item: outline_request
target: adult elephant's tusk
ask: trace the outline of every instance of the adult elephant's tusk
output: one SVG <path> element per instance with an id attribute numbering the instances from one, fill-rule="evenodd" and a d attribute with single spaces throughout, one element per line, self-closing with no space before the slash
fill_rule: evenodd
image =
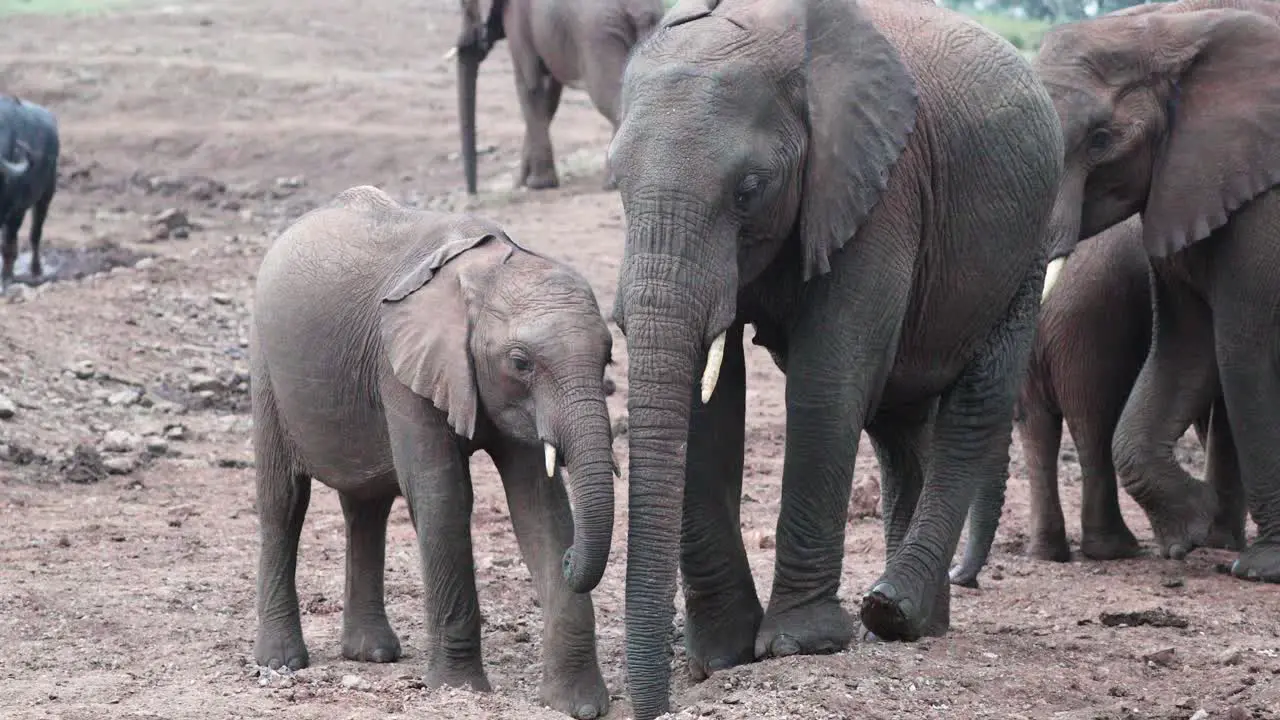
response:
<path id="1" fill-rule="evenodd" d="M 442 62 L 446 62 L 453 59 L 457 55 L 459 51 L 456 46 L 451 48 L 446 52 L 442 58 Z"/>
<path id="2" fill-rule="evenodd" d="M 713 341 L 709 349 L 705 368 L 701 383 L 701 399 L 704 404 L 709 403 L 717 383 L 725 352 L 726 332 L 722 332 Z"/>
<path id="3" fill-rule="evenodd" d="M 545 467 L 548 478 L 554 478 L 557 461 L 557 452 L 555 447 L 549 443 L 544 442 L 545 462 Z"/>
<path id="4" fill-rule="evenodd" d="M 1042 303 L 1046 300 L 1057 281 L 1061 271 L 1065 263 L 1066 256 L 1056 258 L 1050 262 L 1047 268 L 1042 294 Z"/>

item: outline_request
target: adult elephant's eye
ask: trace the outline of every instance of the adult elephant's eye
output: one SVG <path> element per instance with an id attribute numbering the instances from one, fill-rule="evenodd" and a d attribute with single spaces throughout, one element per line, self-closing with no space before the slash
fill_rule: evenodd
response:
<path id="1" fill-rule="evenodd" d="M 734 198 L 735 206 L 741 210 L 749 209 L 752 205 L 762 194 L 766 184 L 765 179 L 755 174 L 748 174 L 742 178 L 737 187 Z"/>
<path id="2" fill-rule="evenodd" d="M 532 368 L 532 364 L 527 356 L 520 352 L 513 352 L 511 356 L 511 363 L 513 368 L 520 373 L 528 373 Z"/>
<path id="3" fill-rule="evenodd" d="M 1112 142 L 1112 134 L 1108 128 L 1100 127 L 1093 130 L 1090 134 L 1088 139 L 1089 149 L 1092 153 L 1097 154 L 1103 153 L 1109 149 Z"/>

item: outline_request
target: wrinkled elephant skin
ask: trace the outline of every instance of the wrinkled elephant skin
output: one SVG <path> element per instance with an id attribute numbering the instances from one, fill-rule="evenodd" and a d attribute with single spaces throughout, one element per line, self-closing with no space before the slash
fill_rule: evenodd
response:
<path id="1" fill-rule="evenodd" d="M 338 491 L 346 520 L 347 546 L 342 651 L 348 659 L 381 662 L 398 660 L 402 648 L 385 615 L 383 584 L 386 524 L 393 500 L 403 494 L 417 533 L 425 592 L 427 685 L 490 689 L 481 661 L 480 622 L 470 532 L 472 493 L 467 457 L 482 449 L 492 458 L 504 485 L 516 534 L 544 614 L 542 701 L 580 719 L 605 714 L 610 700 L 597 663 L 591 591 L 607 564 L 613 524 L 614 464 L 603 376 L 612 340 L 588 283 L 570 268 L 518 247 L 498 225 L 478 216 L 417 211 L 399 205 L 375 187 L 356 187 L 296 221 L 269 248 L 258 273 L 250 348 L 261 549 L 258 580 L 256 660 L 262 665 L 301 668 L 310 660 L 302 637 L 294 575 L 299 537 L 313 478 Z"/>
<path id="2" fill-rule="evenodd" d="M 1005 482 L 1016 392 L 1029 352 L 1044 274 L 1043 238 L 1061 173 L 1061 135 L 1051 101 L 1026 62 L 1005 41 L 956 13 L 925 2 L 822 0 L 684 0 L 670 10 L 657 31 L 634 49 L 624 78 L 621 120 L 609 153 L 619 183 L 628 232 L 614 314 L 628 342 L 630 481 L 626 598 L 627 666 L 636 718 L 649 720 L 669 709 L 670 635 L 678 562 L 684 582 L 688 660 L 695 678 L 757 658 L 838 651 L 858 630 L 838 599 L 845 523 L 859 436 L 865 427 L 881 460 L 887 554 L 885 572 L 862 600 L 860 622 L 881 639 L 907 641 L 949 627 L 948 569 L 975 486 Z M 748 323 L 786 375 L 787 428 L 775 572 L 767 612 L 756 595 L 738 523 L 743 467 L 745 406 L 744 333 Z"/>
<path id="3" fill-rule="evenodd" d="M 1181 0 L 1056 27 L 1045 36 L 1035 64 L 1056 105 L 1065 142 L 1064 177 L 1053 214 L 1050 259 L 1068 256 L 1078 239 L 1095 234 L 1136 212 L 1142 214 L 1142 241 L 1153 267 L 1155 309 L 1152 346 L 1119 419 L 1111 450 L 1121 484 L 1147 514 L 1163 556 L 1179 558 L 1210 541 L 1216 518 L 1227 512 L 1212 487 L 1189 476 L 1172 455 L 1179 430 L 1195 419 L 1205 402 L 1200 375 L 1217 375 L 1223 401 L 1213 412 L 1229 429 L 1249 510 L 1259 530 L 1258 538 L 1241 553 L 1232 570 L 1240 578 L 1280 582 L 1280 395 L 1280 271 L 1280 110 L 1280 4 L 1258 0 Z"/>

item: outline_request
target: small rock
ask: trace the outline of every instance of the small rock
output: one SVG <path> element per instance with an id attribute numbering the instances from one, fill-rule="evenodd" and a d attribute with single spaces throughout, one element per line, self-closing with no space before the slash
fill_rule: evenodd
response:
<path id="1" fill-rule="evenodd" d="M 604 392 L 606 396 L 612 396 L 617 391 L 616 383 L 613 379 L 606 377 L 603 382 Z"/>
<path id="2" fill-rule="evenodd" d="M 137 464 L 135 460 L 130 456 L 124 455 L 118 455 L 103 460 L 103 466 L 109 474 L 116 475 L 126 475 L 132 472 L 136 468 Z"/>
<path id="3" fill-rule="evenodd" d="M 1216 658 L 1217 663 L 1222 665 L 1231 666 L 1239 665 L 1243 659 L 1243 650 L 1238 647 L 1231 647 L 1219 654 Z"/>
<path id="4" fill-rule="evenodd" d="M 1159 650 L 1143 655 L 1143 660 L 1156 665 L 1164 667 L 1169 667 L 1174 664 L 1176 652 L 1174 648 L 1170 647 Z"/>
<path id="5" fill-rule="evenodd" d="M 356 675 L 347 674 L 343 676 L 341 680 L 341 685 L 345 688 L 359 690 L 368 690 L 371 686 L 369 682 Z"/>
<path id="6" fill-rule="evenodd" d="M 108 473 L 100 454 L 92 446 L 81 444 L 76 447 L 67 461 L 59 468 L 67 482 L 79 484 L 88 484 L 98 482 L 106 477 Z"/>
<path id="7" fill-rule="evenodd" d="M 229 305 L 233 302 L 231 296 L 225 293 L 215 292 L 210 294 L 210 299 L 213 303 L 221 305 Z"/>
<path id="8" fill-rule="evenodd" d="M 112 452 L 131 452 L 137 450 L 141 445 L 141 439 L 134 435 L 122 430 L 111 430 L 104 435 L 102 446 L 105 451 Z"/>
<path id="9" fill-rule="evenodd" d="M 168 425 L 164 430 L 164 437 L 170 440 L 180 441 L 185 439 L 187 435 L 187 431 L 186 427 L 180 424 Z"/>
<path id="10" fill-rule="evenodd" d="M 1197 710 L 1191 717 L 1190 720 L 1207 720 L 1210 716 L 1206 710 L 1202 708 Z"/>
<path id="11" fill-rule="evenodd" d="M 293 176 L 291 177 L 280 177 L 275 180 L 275 184 L 278 188 L 287 189 L 295 189 L 303 187 L 307 184 L 304 176 Z"/>
<path id="12" fill-rule="evenodd" d="M 1250 720 L 1254 715 L 1241 706 L 1232 706 L 1228 711 L 1226 715 L 1227 720 Z"/>
<path id="13" fill-rule="evenodd" d="M 159 456 L 167 454 L 169 448 L 168 443 L 165 439 L 158 436 L 147 436 L 144 440 L 145 448 L 148 453 Z"/>
<path id="14" fill-rule="evenodd" d="M 1175 575 L 1171 574 L 1163 577 L 1161 581 L 1161 585 L 1166 588 L 1179 588 L 1185 586 L 1185 579 L 1180 575 Z"/>
<path id="15" fill-rule="evenodd" d="M 198 394 L 206 392 L 213 392 L 224 389 L 223 382 L 216 377 L 205 373 L 193 373 L 188 376 L 188 390 Z"/>
<path id="16" fill-rule="evenodd" d="M 114 406 L 128 406 L 137 403 L 141 395 L 137 389 L 130 389 L 122 390 L 112 394 L 107 397 L 107 404 Z"/>
<path id="17" fill-rule="evenodd" d="M 144 270 L 154 266 L 155 262 L 153 258 L 147 258 L 139 259 L 134 265 L 134 268 L 138 270 Z"/>
<path id="18" fill-rule="evenodd" d="M 95 375 L 96 371 L 95 365 L 92 361 L 84 360 L 72 364 L 67 366 L 67 370 L 73 374 L 77 379 L 86 380 L 90 379 Z"/>
<path id="19" fill-rule="evenodd" d="M 0 395 L 0 420 L 7 420 L 13 418 L 17 411 L 17 407 L 15 403 L 7 397 L 3 395 Z"/>
<path id="20" fill-rule="evenodd" d="M 857 479 L 853 487 L 848 515 L 849 519 L 856 519 L 880 516 L 881 492 L 879 478 L 874 475 L 867 474 Z"/>
<path id="21" fill-rule="evenodd" d="M 612 437 L 615 439 L 627 435 L 629 430 L 629 415 L 621 415 L 613 421 L 611 427 Z"/>

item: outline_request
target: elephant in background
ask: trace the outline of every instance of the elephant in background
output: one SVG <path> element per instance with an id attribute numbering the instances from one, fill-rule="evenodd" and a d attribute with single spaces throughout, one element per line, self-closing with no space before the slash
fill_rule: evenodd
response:
<path id="1" fill-rule="evenodd" d="M 462 0 L 463 26 L 456 48 L 458 81 L 458 101 L 464 169 L 468 194 L 477 193 L 476 108 L 477 78 L 480 64 L 497 41 L 507 39 L 514 67 L 515 82 L 525 126 L 525 137 L 516 185 L 535 190 L 559 186 L 549 129 L 565 86 L 586 91 L 596 109 L 617 129 L 621 80 L 630 49 L 656 26 L 665 11 L 663 0 L 493 0 L 485 13 L 479 0 Z M 605 190 L 616 189 L 611 175 L 605 181 Z"/>
<path id="2" fill-rule="evenodd" d="M 347 542 L 342 652 L 349 659 L 388 663 L 400 657 L 400 644 L 385 614 L 383 583 L 386 522 L 395 497 L 404 495 L 417 533 L 425 592 L 427 685 L 491 689 L 481 661 L 480 623 L 470 531 L 472 496 L 468 457 L 479 449 L 488 452 L 501 476 L 519 544 L 544 613 L 542 701 L 580 719 L 605 714 L 610 698 L 598 666 L 590 591 L 601 580 L 611 544 L 615 473 L 603 375 L 613 342 L 589 284 L 573 270 L 517 246 L 497 224 L 477 216 L 417 211 L 398 205 L 379 189 L 355 187 L 293 223 L 267 250 L 257 278 L 250 350 L 261 549 L 258 579 L 256 660 L 262 665 L 301 668 L 309 664 L 300 624 L 295 575 L 299 538 L 313 478 L 338 491 L 346 520 Z M 558 477 L 566 466 L 568 492 Z"/>
<path id="3" fill-rule="evenodd" d="M 1121 515 L 1115 467 L 1112 461 L 1112 442 L 1120 414 L 1145 361 L 1151 344 L 1152 312 L 1148 257 L 1142 246 L 1142 222 L 1137 214 L 1081 243 L 1061 271 L 1051 293 L 1042 300 L 1035 342 L 1014 417 L 1029 472 L 1031 504 L 1030 557 L 1065 563 L 1071 558 L 1058 488 L 1058 462 L 1064 420 L 1074 439 L 1082 474 L 1081 553 L 1089 559 L 1108 560 L 1138 556 L 1142 549 Z M 1198 436 L 1208 450 L 1207 479 L 1226 501 L 1209 544 L 1238 550 L 1244 547 L 1246 510 L 1229 430 L 1224 422 L 1211 423 L 1210 405 L 1200 406 L 1194 420 Z M 977 588 L 977 576 L 986 562 L 999 521 L 1000 503 L 975 501 L 964 560 L 951 574 L 952 583 Z M 1207 440 L 1212 426 L 1213 442 Z"/>
<path id="4" fill-rule="evenodd" d="M 1172 451 L 1179 434 L 1221 387 L 1222 401 L 1213 414 L 1230 429 L 1249 510 L 1259 530 L 1257 539 L 1242 551 L 1231 570 L 1236 577 L 1280 582 L 1280 383 L 1280 221 L 1280 59 L 1280 4 L 1263 0 L 1183 0 L 1055 27 L 1045 35 L 1035 65 L 1059 113 L 1066 148 L 1064 174 L 1051 225 L 1050 269 L 1068 263 L 1075 243 L 1140 212 L 1144 245 L 1153 266 L 1155 318 L 1152 347 L 1120 417 L 1113 442 L 1113 458 L 1121 484 L 1149 516 L 1162 555 L 1179 559 L 1209 540 L 1221 503 L 1212 487 L 1193 479 L 1177 462 Z"/>
<path id="5" fill-rule="evenodd" d="M 947 571 L 976 485 L 1002 481 L 1007 474 L 1014 400 L 1029 352 L 1045 269 L 1044 236 L 1062 168 L 1061 134 L 1051 101 L 1029 65 L 1010 44 L 960 14 L 926 2 L 891 0 L 682 0 L 633 52 L 624 77 L 622 117 L 608 159 L 618 179 L 628 229 L 614 315 L 628 342 L 630 483 L 626 597 L 626 657 L 636 718 L 650 720 L 669 708 L 670 635 L 678 561 L 684 582 L 688 659 L 694 677 L 763 657 L 836 651 L 848 645 L 857 629 L 838 599 L 846 518 L 860 433 L 866 427 L 881 463 L 887 552 L 885 573 L 862 599 L 860 621 L 877 638 L 902 641 L 945 632 L 950 622 Z M 788 413 L 774 581 L 767 613 L 757 597 L 739 526 L 745 422 L 744 330 L 747 323 L 785 371 Z"/>

